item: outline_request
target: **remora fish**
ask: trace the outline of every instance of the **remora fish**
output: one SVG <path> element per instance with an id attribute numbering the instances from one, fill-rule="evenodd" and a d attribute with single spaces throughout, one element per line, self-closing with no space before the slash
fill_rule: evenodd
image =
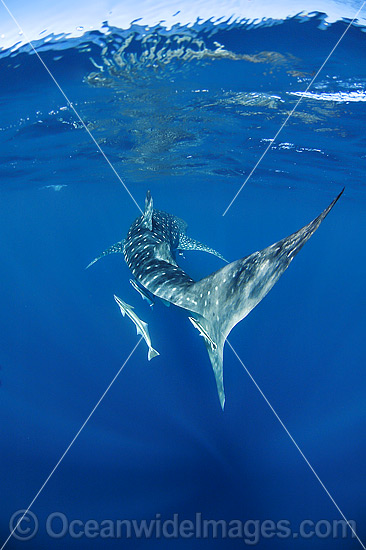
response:
<path id="1" fill-rule="evenodd" d="M 317 229 L 342 194 L 343 190 L 321 214 L 306 226 L 291 235 L 260 251 L 228 264 L 212 274 L 196 282 L 178 266 L 175 260 L 175 253 L 181 249 L 204 250 L 222 258 L 221 254 L 187 237 L 185 233 L 187 225 L 184 221 L 170 214 L 154 209 L 151 194 L 147 191 L 144 213 L 133 222 L 124 241 L 119 242 L 108 249 L 92 262 L 108 254 L 123 251 L 126 262 L 137 281 L 152 294 L 194 314 L 195 325 L 203 336 L 214 372 L 221 407 L 224 408 L 225 398 L 223 379 L 223 349 L 225 341 L 233 327 L 248 315 L 251 310 L 262 300 L 287 268 L 294 257 Z"/>
<path id="2" fill-rule="evenodd" d="M 212 340 L 210 336 L 202 325 L 193 317 L 188 316 L 188 318 L 196 329 L 198 330 L 200 335 L 210 343 L 212 350 L 215 350 L 217 347 L 216 343 Z"/>
<path id="3" fill-rule="evenodd" d="M 153 307 L 154 303 L 154 302 L 150 297 L 146 290 L 141 287 L 141 286 L 137 284 L 135 280 L 131 279 L 129 281 L 132 287 L 139 293 L 142 298 L 142 299 L 147 301 L 150 307 Z"/>
<path id="4" fill-rule="evenodd" d="M 141 320 L 133 310 L 133 307 L 123 301 L 114 294 L 114 299 L 118 305 L 123 316 L 127 315 L 131 319 L 135 325 L 137 330 L 137 334 L 141 334 L 145 340 L 147 344 L 148 348 L 148 361 L 160 354 L 152 347 L 150 337 L 148 329 L 148 324 Z"/>

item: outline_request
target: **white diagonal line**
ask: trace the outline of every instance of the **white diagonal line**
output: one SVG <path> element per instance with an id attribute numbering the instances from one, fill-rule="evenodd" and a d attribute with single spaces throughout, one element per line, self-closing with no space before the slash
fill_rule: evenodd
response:
<path id="1" fill-rule="evenodd" d="M 104 392 L 83 423 L 50 473 L 36 494 L 31 501 L 27 508 L 14 527 L 0 549 L 3 550 L 24 518 L 39 496 L 65 457 L 88 422 L 102 401 L 137 348 L 143 338 L 141 336 L 137 343 Z M 37 57 L 69 105 L 84 128 L 87 132 L 99 151 L 102 155 L 141 213 L 143 213 L 137 202 L 96 140 L 86 125 L 84 121 L 58 82 L 37 51 L 17 20 L 3 0 L 0 0 L 2 4 L 20 31 L 29 43 L 30 46 Z"/>
<path id="2" fill-rule="evenodd" d="M 74 443 L 106 395 L 114 383 L 125 366 L 132 356 L 142 340 L 142 335 L 132 350 L 129 355 L 116 374 L 90 413 L 79 429 L 58 461 L 40 488 L 32 500 L 23 514 L 17 522 L 15 526 L 1 547 L 0 550 L 3 550 L 26 515 L 37 499 L 59 466 Z"/>
<path id="3" fill-rule="evenodd" d="M 253 383 L 271 410 L 302 457 L 320 484 L 323 489 L 326 493 L 340 514 L 347 524 L 349 528 L 354 536 L 358 541 L 364 550 L 366 550 L 366 546 L 362 542 L 349 521 L 344 514 L 330 493 L 301 449 L 293 437 L 268 399 L 246 366 L 243 362 L 240 357 L 231 344 L 228 340 L 226 340 L 230 348 L 240 363 L 243 367 Z"/>
<path id="4" fill-rule="evenodd" d="M 242 190 L 253 174 L 273 144 L 282 130 L 285 126 L 295 111 L 302 100 L 304 96 L 302 95 L 298 100 L 295 105 L 291 111 L 287 116 L 285 120 L 275 135 L 274 138 L 270 139 L 269 143 L 264 151 L 235 195 L 223 213 L 222 215 L 224 217 L 233 204 Z M 331 56 L 353 23 L 357 18 L 366 3 L 365 0 L 334 46 L 308 85 L 304 93 L 302 94 L 306 94 Z"/>
<path id="5" fill-rule="evenodd" d="M 24 31 L 21 26 L 4 1 L 5 0 L 0 0 L 0 1 L 20 31 L 26 39 L 35 54 L 53 81 L 80 122 L 105 160 L 128 194 L 141 213 L 143 213 L 139 205 L 130 191 L 104 152 L 86 125 L 84 121 L 69 98 L 60 85 L 50 70 L 34 47 L 32 42 Z"/>

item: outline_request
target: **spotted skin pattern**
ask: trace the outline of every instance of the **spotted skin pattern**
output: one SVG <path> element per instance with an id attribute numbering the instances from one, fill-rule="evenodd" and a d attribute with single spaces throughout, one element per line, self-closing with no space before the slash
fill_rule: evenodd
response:
<path id="1" fill-rule="evenodd" d="M 145 202 L 145 212 L 132 223 L 122 247 L 125 260 L 135 279 L 150 293 L 190 312 L 191 320 L 203 338 L 214 371 L 220 403 L 223 410 L 225 402 L 223 379 L 223 349 L 226 339 L 233 327 L 249 313 L 266 295 L 287 268 L 295 256 L 316 230 L 342 194 L 343 190 L 322 213 L 310 223 L 291 235 L 258 252 L 228 264 L 209 276 L 196 282 L 181 268 L 176 264 L 175 254 L 186 245 L 188 249 L 204 250 L 222 257 L 219 253 L 186 236 L 186 223 L 173 215 L 154 209 L 150 192 L 148 190 Z M 112 247 L 99 257 L 115 251 Z"/>

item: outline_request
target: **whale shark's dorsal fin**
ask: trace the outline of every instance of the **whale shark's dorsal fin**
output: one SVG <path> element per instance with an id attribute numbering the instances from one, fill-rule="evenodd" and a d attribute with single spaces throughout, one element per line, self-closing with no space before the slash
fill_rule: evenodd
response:
<path id="1" fill-rule="evenodd" d="M 142 222 L 142 226 L 145 227 L 151 231 L 152 229 L 153 204 L 153 200 L 151 196 L 151 192 L 149 191 L 148 190 L 146 195 L 145 202 L 145 210 L 143 216 Z"/>

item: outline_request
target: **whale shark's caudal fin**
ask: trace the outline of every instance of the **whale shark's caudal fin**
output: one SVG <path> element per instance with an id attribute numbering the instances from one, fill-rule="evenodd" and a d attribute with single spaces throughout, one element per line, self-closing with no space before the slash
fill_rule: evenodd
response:
<path id="1" fill-rule="evenodd" d="M 222 409 L 224 409 L 225 400 L 225 396 L 223 378 L 223 349 L 225 341 L 225 337 L 220 330 L 219 322 L 211 321 L 198 314 L 194 314 L 194 316 L 189 318 L 192 323 L 198 330 L 204 341 L 211 363 L 214 373 L 219 398 Z"/>
<path id="2" fill-rule="evenodd" d="M 225 398 L 223 382 L 223 349 L 225 341 L 233 327 L 248 315 L 251 310 L 262 300 L 287 268 L 294 257 L 313 234 L 330 211 L 343 192 L 343 190 L 320 215 L 307 225 L 295 233 L 260 251 L 228 264 L 209 276 L 193 284 L 185 293 L 185 298 L 189 301 L 189 305 L 178 304 L 194 313 L 195 325 L 204 338 L 214 372 L 221 405 L 224 409 Z"/>

